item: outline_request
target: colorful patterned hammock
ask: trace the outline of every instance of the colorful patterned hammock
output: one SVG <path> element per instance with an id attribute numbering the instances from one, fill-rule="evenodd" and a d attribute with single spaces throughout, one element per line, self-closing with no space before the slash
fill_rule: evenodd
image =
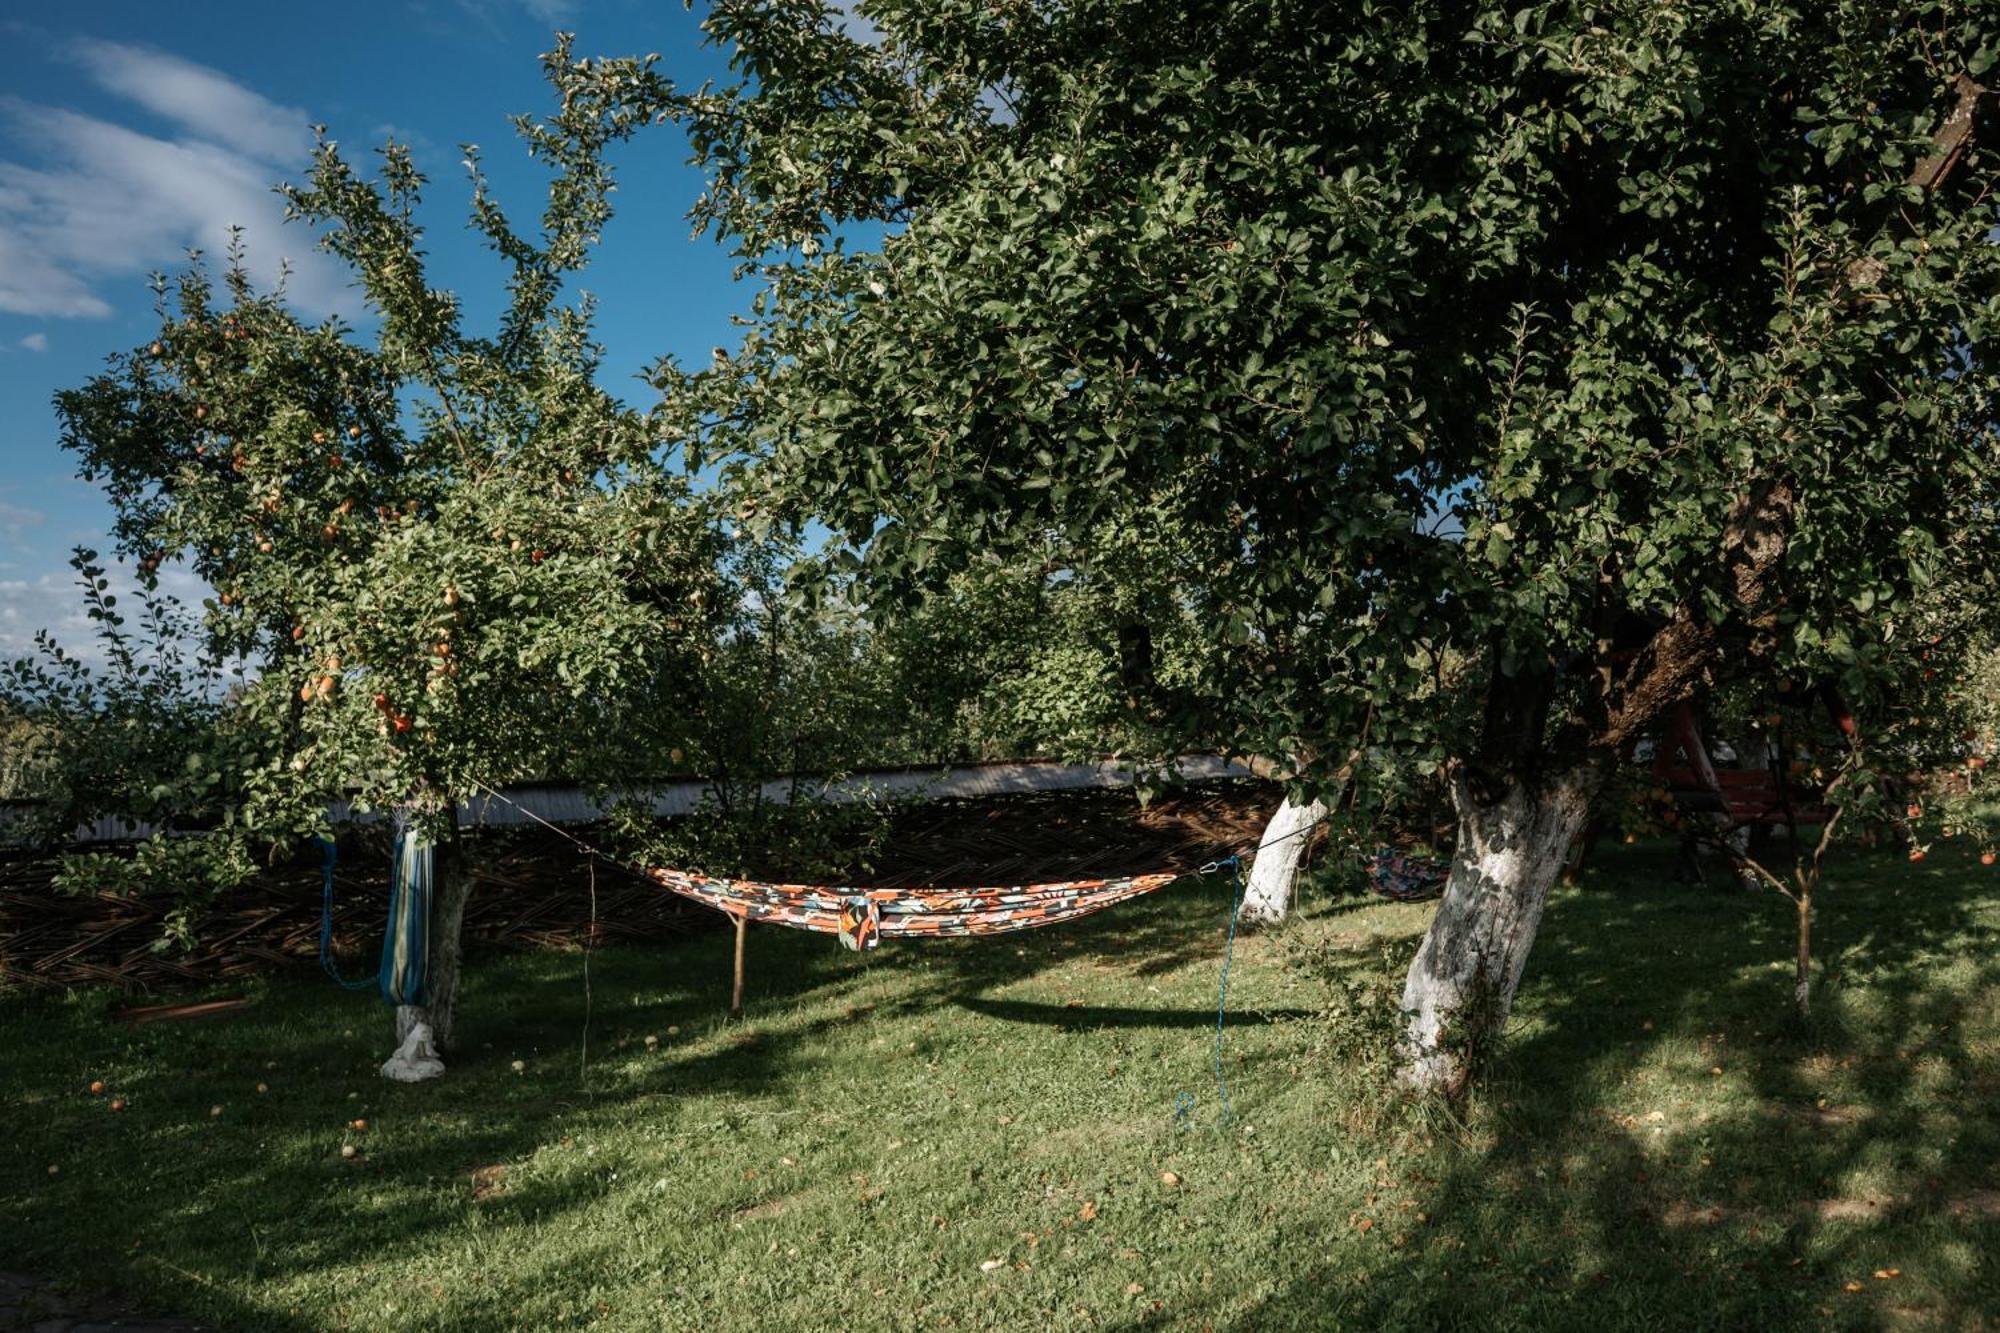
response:
<path id="1" fill-rule="evenodd" d="M 1438 859 L 1402 853 L 1391 847 L 1378 847 L 1369 859 L 1369 874 L 1372 891 L 1383 898 L 1400 902 L 1418 902 L 1440 897 L 1444 893 L 1450 870 L 1450 863 Z"/>
<path id="2" fill-rule="evenodd" d="M 951 889 L 896 888 L 878 889 L 760 883 L 655 867 L 648 875 L 667 889 L 737 917 L 836 935 L 847 948 L 858 951 L 874 948 L 882 937 L 934 938 L 991 934 L 1039 927 L 1075 919 L 1159 889 L 1185 876 L 1185 871 L 1018 886 Z"/>

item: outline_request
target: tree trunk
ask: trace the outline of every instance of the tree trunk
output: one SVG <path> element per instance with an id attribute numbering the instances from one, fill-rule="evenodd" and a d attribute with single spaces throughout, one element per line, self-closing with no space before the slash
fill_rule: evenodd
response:
<path id="1" fill-rule="evenodd" d="M 462 953 L 462 927 L 473 881 L 464 857 L 454 810 L 449 816 L 445 836 L 435 845 L 433 867 L 433 896 L 425 974 L 425 1004 L 403 1005 L 396 1008 L 396 1035 L 399 1046 L 417 1023 L 429 1025 L 434 1045 L 442 1052 L 449 1052 L 453 1047 L 456 1005 Z"/>
<path id="2" fill-rule="evenodd" d="M 1323 800 L 1300 806 L 1287 796 L 1275 811 L 1260 838 L 1240 910 L 1239 921 L 1246 926 L 1274 924 L 1284 920 L 1291 906 L 1304 850 L 1314 837 L 1313 827 L 1326 818 L 1329 809 Z"/>
<path id="3" fill-rule="evenodd" d="M 1402 1081 L 1417 1092 L 1461 1099 L 1478 1070 L 1480 1059 L 1506 1020 L 1549 893 L 1563 867 L 1567 851 L 1584 824 L 1604 774 L 1596 763 L 1586 762 L 1537 784 L 1510 779 L 1496 793 L 1478 797 L 1462 768 L 1452 779 L 1459 831 L 1449 881 L 1426 938 L 1409 968 L 1403 999 Z"/>
<path id="4" fill-rule="evenodd" d="M 1797 919 L 1797 955 L 1795 989 L 1795 1006 L 1800 1019 L 1808 1019 L 1810 1014 L 1811 922 L 1811 896 L 1809 892 L 1801 892 L 1796 899 Z"/>

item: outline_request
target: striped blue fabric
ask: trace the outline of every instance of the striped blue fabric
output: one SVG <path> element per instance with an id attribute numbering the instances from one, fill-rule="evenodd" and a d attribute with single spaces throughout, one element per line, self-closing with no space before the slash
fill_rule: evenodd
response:
<path id="1" fill-rule="evenodd" d="M 433 847 L 421 830 L 399 814 L 393 825 L 393 875 L 388 927 L 385 933 L 379 981 L 383 998 L 393 1005 L 420 1005 L 425 1003 L 429 929 L 433 876 Z"/>

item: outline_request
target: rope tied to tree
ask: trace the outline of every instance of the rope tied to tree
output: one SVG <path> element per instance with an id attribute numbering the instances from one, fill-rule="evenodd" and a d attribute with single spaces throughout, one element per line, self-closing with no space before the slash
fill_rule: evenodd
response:
<path id="1" fill-rule="evenodd" d="M 336 984 L 347 990 L 362 990 L 378 984 L 379 976 L 350 979 L 343 976 L 333 950 L 333 904 L 335 869 L 337 862 L 337 845 L 333 839 L 317 838 L 322 851 L 322 915 L 319 940 L 319 962 L 322 969 Z"/>
<path id="2" fill-rule="evenodd" d="M 1232 1123 L 1234 1117 L 1222 1061 L 1225 1032 L 1229 978 L 1233 959 L 1233 944 L 1245 889 L 1241 856 L 1232 855 L 1202 865 L 1197 872 L 1205 876 L 1227 868 L 1231 873 L 1231 904 L 1226 920 L 1225 955 L 1220 976 L 1215 1032 L 1212 1052 L 1213 1070 L 1221 1112 L 1214 1127 L 1220 1130 Z M 1182 1130 L 1192 1128 L 1197 1101 L 1193 1091 L 1182 1090 L 1175 1097 L 1175 1127 Z"/>

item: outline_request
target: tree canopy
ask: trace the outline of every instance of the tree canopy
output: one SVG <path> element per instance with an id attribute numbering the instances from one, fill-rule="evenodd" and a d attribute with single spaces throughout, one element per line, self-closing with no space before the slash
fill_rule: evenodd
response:
<path id="1" fill-rule="evenodd" d="M 334 802 L 395 811 L 439 849 L 422 1003 L 399 1008 L 399 1035 L 421 1021 L 445 1047 L 452 1041 L 460 926 L 471 882 L 455 837 L 458 804 L 483 790 L 616 753 L 614 716 L 639 683 L 697 659 L 718 617 L 713 509 L 665 459 L 652 421 L 599 386 L 591 301 L 572 288 L 612 210 L 607 150 L 638 126 L 614 91 L 640 77 L 648 61 L 574 62 L 564 40 L 543 61 L 560 94 L 554 115 L 515 121 L 529 152 L 552 170 L 548 202 L 536 231 L 518 230 L 489 194 L 470 145 L 471 222 L 505 265 L 508 298 L 491 333 L 468 331 L 456 294 L 428 283 L 418 211 L 425 182 L 404 145 L 385 147 L 378 174 L 364 177 L 323 132 L 304 185 L 282 187 L 291 213 L 352 271 L 373 327 L 300 320 L 279 291 L 256 292 L 232 253 L 219 292 L 199 256 L 175 282 L 159 279 L 161 325 L 154 339 L 57 403 L 64 439 L 116 506 L 118 544 L 148 572 L 183 557 L 214 589 L 202 627 L 213 648 L 257 664 L 232 706 L 229 734 L 255 742 L 189 760 L 193 772 L 217 771 L 231 796 L 232 835 L 278 842 L 326 830 Z"/>
<path id="2" fill-rule="evenodd" d="M 1501 679 L 1574 678 L 1562 709 L 1574 748 L 1632 739 L 1671 698 L 1753 644 L 1847 673 L 1857 691 L 1905 605 L 1984 534 L 1993 456 L 1993 370 L 1978 350 L 1996 313 L 1991 150 L 1973 132 L 2000 37 L 1980 7 L 1953 3 L 1807 5 L 1748 1 L 1726 5 L 1353 6 L 1332 23 L 1321 6 L 1274 3 L 999 5 L 882 2 L 866 9 L 880 37 L 860 42 L 813 4 L 718 4 L 708 28 L 735 52 L 739 83 L 684 93 L 657 83 L 632 96 L 681 117 L 714 184 L 697 213 L 764 275 L 761 316 L 727 365 L 661 377 L 715 455 L 755 460 L 744 481 L 766 517 L 831 523 L 853 567 L 882 587 L 928 586 L 952 568 L 1064 538 L 1063 560 L 1086 566 L 1101 525 L 1134 515 L 1176 539 L 1144 577 L 1194 605 L 1237 667 L 1209 684 L 1202 719 L 1241 746 L 1291 754 L 1360 727 L 1403 753 L 1465 753 L 1478 738 L 1437 736 L 1429 710 L 1400 707 L 1433 664 L 1413 644 L 1491 651 Z"/>
<path id="3" fill-rule="evenodd" d="M 322 245 L 347 263 L 370 308 L 371 337 L 335 318 L 310 326 L 289 311 L 282 292 L 254 292 L 233 256 L 219 293 L 199 261 L 162 293 L 160 332 L 84 387 L 58 397 L 65 441 L 117 505 L 119 544 L 149 568 L 183 556 L 218 592 L 206 605 L 205 630 L 219 646 L 263 664 L 241 700 L 254 730 L 275 739 L 241 781 L 248 808 L 277 833 L 316 825 L 329 797 L 439 812 L 480 787 L 537 775 L 590 741 L 619 691 L 706 630 L 714 537 L 711 517 L 676 471 L 660 464 L 650 422 L 599 386 L 589 299 L 558 300 L 610 214 L 605 148 L 632 128 L 619 108 L 571 89 L 552 121 L 520 121 L 527 147 L 554 170 L 549 206 L 536 235 L 518 233 L 486 192 L 472 148 L 473 220 L 510 272 L 510 299 L 494 333 L 466 331 L 456 295 L 427 285 L 417 208 L 424 183 L 405 147 L 390 145 L 374 180 L 358 175 L 337 144 L 322 137 L 307 184 L 285 189 L 293 216 L 320 230 Z M 564 48 L 546 58 L 575 77 Z"/>
<path id="4" fill-rule="evenodd" d="M 1130 578 L 1208 633 L 1211 671 L 1173 702 L 1184 735 L 1299 761 L 1307 785 L 1326 781 L 1364 732 L 1379 762 L 1447 765 L 1461 814 L 1452 883 L 1405 993 L 1416 1082 L 1462 1088 L 1473 1058 L 1462 1041 L 1504 1018 L 1565 844 L 1580 828 L 1609 762 L 1676 704 L 1730 674 L 1777 667 L 1837 678 L 1858 699 L 1895 672 L 1940 578 L 1983 577 L 1993 533 L 1996 369 L 1983 351 L 2000 309 L 1989 72 L 2000 52 L 2000 18 L 1960 1 L 1629 3 L 1322 5 L 1256 0 L 1063 4 L 880 0 L 863 41 L 815 0 L 724 0 L 706 23 L 740 77 L 690 92 L 654 78 L 626 88 L 627 105 L 680 120 L 712 182 L 696 213 L 763 279 L 756 315 L 736 352 L 695 371 L 660 367 L 668 419 L 710 459 L 731 459 L 752 521 L 830 526 L 843 566 L 880 597 L 932 591 L 955 570 L 1036 550 L 1072 577 L 1094 577 L 1116 524 L 1170 535 Z M 1483 671 L 1476 709 L 1436 706 L 1447 663 Z"/>

